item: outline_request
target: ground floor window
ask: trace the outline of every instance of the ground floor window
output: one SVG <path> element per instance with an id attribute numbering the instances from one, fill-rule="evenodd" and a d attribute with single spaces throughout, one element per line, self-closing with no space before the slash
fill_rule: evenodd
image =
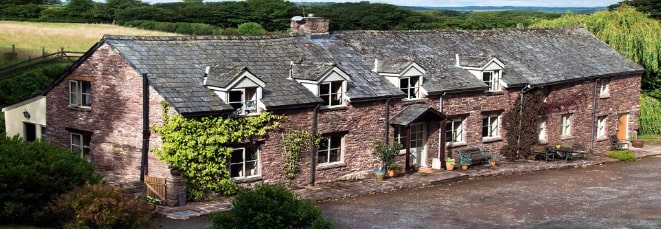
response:
<path id="1" fill-rule="evenodd" d="M 597 137 L 600 138 L 606 138 L 606 116 L 600 116 L 599 118 L 598 116 L 597 127 Z"/>
<path id="2" fill-rule="evenodd" d="M 254 147 L 243 147 L 241 148 L 235 148 L 231 154 L 230 165 L 230 174 L 232 178 L 245 178 L 255 176 L 259 176 L 260 174 L 258 166 L 259 164 L 259 159 L 258 150 Z"/>
<path id="3" fill-rule="evenodd" d="M 542 120 L 537 122 L 537 126 L 538 140 L 540 142 L 545 142 L 547 141 L 546 132 L 546 122 Z"/>
<path id="4" fill-rule="evenodd" d="M 499 114 L 484 114 L 482 118 L 482 137 L 484 138 L 497 137 L 499 136 Z"/>
<path id="5" fill-rule="evenodd" d="M 563 137 L 567 137 L 571 136 L 571 114 L 565 114 L 561 116 L 561 136 Z"/>
<path id="6" fill-rule="evenodd" d="M 70 132 L 70 147 L 72 152 L 75 153 L 80 154 L 81 157 L 84 158 L 89 161 L 91 160 L 90 153 L 90 148 L 91 134 L 72 132 Z"/>
<path id="7" fill-rule="evenodd" d="M 319 145 L 318 153 L 317 158 L 317 164 L 322 165 L 335 163 L 342 162 L 342 146 L 343 134 L 329 134 L 331 135 L 326 135 L 321 138 Z"/>
<path id="8" fill-rule="evenodd" d="M 456 119 L 448 120 L 446 123 L 446 143 L 457 143 L 464 142 L 463 137 L 463 125 L 464 119 L 462 118 L 454 118 Z"/>

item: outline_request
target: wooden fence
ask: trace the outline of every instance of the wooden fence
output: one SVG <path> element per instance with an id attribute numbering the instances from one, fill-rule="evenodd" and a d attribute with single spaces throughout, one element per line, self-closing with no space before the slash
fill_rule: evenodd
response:
<path id="1" fill-rule="evenodd" d="M 160 178 L 148 176 L 145 176 L 145 183 L 147 187 L 147 196 L 154 198 L 156 198 L 162 201 L 166 201 L 166 179 L 164 178 Z"/>
<path id="2" fill-rule="evenodd" d="M 57 61 L 66 60 L 64 59 L 74 62 L 84 54 L 84 52 L 66 51 L 62 47 L 58 52 L 47 54 L 42 50 L 42 56 L 35 58 L 31 58 L 31 57 L 27 60 L 21 62 L 6 66 L 0 68 L 0 81 L 3 80 L 15 77 L 16 76 L 23 72 L 39 66 Z"/>

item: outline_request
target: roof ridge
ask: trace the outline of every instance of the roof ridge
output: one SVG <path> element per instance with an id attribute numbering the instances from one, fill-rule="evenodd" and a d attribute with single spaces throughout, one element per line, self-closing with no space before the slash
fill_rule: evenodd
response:
<path id="1" fill-rule="evenodd" d="M 122 40 L 155 41 L 185 41 L 208 40 L 265 40 L 287 38 L 292 36 L 288 34 L 265 35 L 257 36 L 249 36 L 227 35 L 186 35 L 164 36 L 142 36 L 120 35 L 113 35 L 105 34 L 102 39 L 105 40 Z"/>

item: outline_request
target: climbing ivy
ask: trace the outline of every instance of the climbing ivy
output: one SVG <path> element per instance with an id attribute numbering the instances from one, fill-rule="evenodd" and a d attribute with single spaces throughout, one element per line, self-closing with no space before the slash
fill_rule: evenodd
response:
<path id="1" fill-rule="evenodd" d="M 285 159 L 283 165 L 283 171 L 288 179 L 294 179 L 299 171 L 299 163 L 304 152 L 314 146 L 318 145 L 321 137 L 320 132 L 314 135 L 309 132 L 300 130 L 295 130 L 283 136 L 283 144 L 285 148 Z"/>
<path id="2" fill-rule="evenodd" d="M 222 116 L 194 118 L 187 118 L 177 114 L 171 117 L 167 114 L 168 108 L 167 103 L 163 102 L 163 125 L 153 127 L 154 131 L 159 134 L 163 145 L 158 149 L 154 149 L 159 160 L 166 162 L 171 168 L 178 168 L 183 176 L 188 180 L 187 191 L 189 199 L 194 200 L 204 199 L 206 191 L 220 192 L 227 194 L 234 194 L 237 190 L 236 184 L 232 181 L 228 166 L 233 149 L 230 145 L 243 142 L 253 136 L 265 136 L 268 131 L 278 127 L 278 121 L 283 117 L 266 112 L 259 115 L 239 118 L 234 118 Z"/>

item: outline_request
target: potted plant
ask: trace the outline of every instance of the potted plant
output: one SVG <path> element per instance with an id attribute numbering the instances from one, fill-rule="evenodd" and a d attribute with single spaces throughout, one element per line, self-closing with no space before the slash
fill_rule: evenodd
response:
<path id="1" fill-rule="evenodd" d="M 389 144 L 382 143 L 384 142 L 377 141 L 372 155 L 376 155 L 380 159 L 381 163 L 378 174 L 376 169 L 374 172 L 378 180 L 381 170 L 385 175 L 385 172 L 389 164 L 390 165 L 395 164 L 395 157 L 399 152 L 402 147 L 400 143 L 397 142 Z"/>
<path id="2" fill-rule="evenodd" d="M 447 157 L 445 158 L 446 170 L 451 171 L 454 169 L 455 163 L 455 159 L 450 157 Z"/>
<path id="3" fill-rule="evenodd" d="M 499 160 L 500 159 L 496 156 L 491 156 L 489 159 L 490 165 L 492 166 L 496 166 L 496 164 Z"/>
<path id="4" fill-rule="evenodd" d="M 389 177 L 394 177 L 398 176 L 399 173 L 401 168 L 399 164 L 395 163 L 392 163 L 387 165 L 387 172 Z"/>
<path id="5" fill-rule="evenodd" d="M 562 142 L 560 141 L 556 141 L 555 140 L 554 145 L 557 149 L 561 148 L 562 144 Z"/>
<path id="6" fill-rule="evenodd" d="M 386 170 L 378 168 L 376 170 L 375 168 L 373 172 L 374 174 L 376 179 L 379 180 L 383 180 L 385 176 L 386 172 Z"/>
<path id="7" fill-rule="evenodd" d="M 644 141 L 640 139 L 637 138 L 637 135 L 631 135 L 630 140 L 631 138 L 631 146 L 638 148 L 640 148 L 644 147 Z"/>
<path id="8" fill-rule="evenodd" d="M 466 161 L 462 161 L 460 162 L 462 170 L 464 170 L 464 171 L 468 169 L 468 166 L 471 165 L 471 162 Z"/>

